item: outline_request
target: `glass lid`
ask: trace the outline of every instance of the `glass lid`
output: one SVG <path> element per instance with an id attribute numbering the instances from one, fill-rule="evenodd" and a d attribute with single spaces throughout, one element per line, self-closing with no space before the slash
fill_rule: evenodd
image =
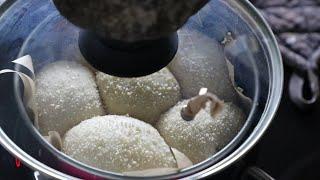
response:
<path id="1" fill-rule="evenodd" d="M 87 57 L 105 57 L 104 61 L 115 61 L 119 66 L 128 67 L 121 59 L 99 55 L 106 53 L 93 43 L 87 49 L 92 55 L 85 54 L 80 42 L 84 30 L 68 21 L 56 8 L 52 0 L 17 0 L 0 16 L 0 50 L 6 63 L 18 58 L 20 63 L 14 65 L 14 70 L 23 74 L 30 78 L 28 86 L 25 81 L 21 81 L 21 75 L 12 76 L 5 74 L 15 100 L 10 106 L 17 108 L 19 117 L 14 120 L 6 120 L 1 127 L 11 140 L 29 156 L 33 159 L 25 163 L 51 176 L 60 177 L 59 173 L 79 178 L 135 178 L 143 176 L 162 178 L 180 178 L 196 174 L 222 161 L 237 151 L 263 119 L 261 118 L 267 107 L 272 93 L 281 91 L 280 82 L 282 70 L 275 67 L 281 64 L 273 37 L 265 23 L 250 8 L 250 4 L 232 1 L 211 0 L 187 21 L 173 36 L 172 43 L 176 39 L 176 50 L 169 50 L 172 55 L 170 63 L 151 74 L 137 77 L 120 77 L 103 72 L 89 61 Z M 139 48 L 139 54 L 148 54 L 148 63 L 152 64 L 156 57 L 166 57 L 151 50 Z M 131 51 L 126 51 L 126 56 L 135 60 L 137 56 L 132 54 L 138 46 L 129 43 Z M 129 64 L 133 68 L 139 69 L 142 62 Z M 14 118 L 13 114 L 0 114 L 0 117 Z M 34 70 L 26 66 L 26 62 L 31 62 Z M 102 45 L 113 49 L 109 42 Z M 116 54 L 124 49 L 116 47 Z M 36 160 L 39 164 L 34 165 L 30 162 Z M 1 69 L 9 68 L 1 63 Z"/>

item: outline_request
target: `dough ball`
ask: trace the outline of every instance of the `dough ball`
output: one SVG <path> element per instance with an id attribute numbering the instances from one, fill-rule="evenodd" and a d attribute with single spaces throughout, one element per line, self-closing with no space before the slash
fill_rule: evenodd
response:
<path id="1" fill-rule="evenodd" d="M 231 81 L 222 46 L 215 40 L 200 32 L 184 29 L 179 31 L 179 48 L 177 53 L 172 62 L 168 66 L 171 72 L 173 73 L 180 85 L 182 94 L 184 98 L 190 98 L 196 96 L 201 88 L 208 88 L 209 91 L 215 94 L 225 101 L 235 102 L 237 94 Z"/>
<path id="2" fill-rule="evenodd" d="M 146 122 L 152 124 L 159 119 L 160 115 L 176 104 L 180 99 L 180 88 L 178 83 L 174 77 L 166 67 L 158 72 L 152 74 L 144 77 L 134 78 L 121 78 L 105 74 L 101 72 L 97 73 L 97 83 L 104 103 L 107 109 L 110 114 L 123 115 L 127 114 L 130 116 Z"/>
<path id="3" fill-rule="evenodd" d="M 136 119 L 124 116 L 112 115 L 106 115 L 108 116 L 96 117 L 84 121 L 67 132 L 64 138 L 63 149 L 65 153 L 73 158 L 91 166 L 104 170 L 116 172 L 126 172 L 135 171 L 158 168 L 177 168 L 177 164 L 172 153 L 171 153 L 170 148 L 165 142 L 156 129 L 150 125 Z"/>
<path id="4" fill-rule="evenodd" d="M 82 121 L 89 118 L 105 114 L 95 82 L 93 74 L 85 67 L 73 61 L 57 61 L 44 67 L 36 76 L 36 91 L 33 99 L 38 116 L 38 123 L 41 134 L 47 135 L 49 131 L 57 131 L 60 135 L 64 135 L 65 132 Z"/>
<path id="5" fill-rule="evenodd" d="M 182 119 L 181 114 L 181 109 L 188 104 L 188 100 L 184 100 L 172 108 L 167 112 L 161 116 L 160 120 L 157 122 L 156 127 L 169 146 L 177 149 L 183 153 L 195 164 L 200 162 L 210 157 L 225 146 L 230 141 L 233 139 L 241 128 L 245 120 L 245 116 L 239 108 L 231 103 L 225 103 L 222 110 L 214 117 L 212 117 L 208 103 L 205 109 L 201 109 L 196 115 L 194 119 L 189 121 Z"/>

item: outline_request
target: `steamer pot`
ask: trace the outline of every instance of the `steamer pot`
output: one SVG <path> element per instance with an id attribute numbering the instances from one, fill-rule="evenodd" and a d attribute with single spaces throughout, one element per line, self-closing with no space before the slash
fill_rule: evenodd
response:
<path id="1" fill-rule="evenodd" d="M 181 30 L 186 29 L 194 29 L 219 42 L 223 42 L 229 33 L 235 41 L 234 45 L 224 49 L 226 56 L 233 65 L 235 73 L 235 83 L 243 89 L 244 94 L 252 99 L 252 105 L 248 111 L 246 123 L 234 139 L 224 148 L 207 160 L 190 168 L 185 169 L 178 173 L 163 176 L 151 177 L 157 179 L 204 178 L 218 173 L 234 163 L 246 154 L 260 139 L 272 121 L 278 107 L 282 93 L 283 75 L 283 69 L 281 57 L 274 35 L 265 21 L 249 1 L 221 0 L 212 0 L 196 14 L 191 17 Z M 69 57 L 82 58 L 77 44 L 79 36 L 79 28 L 69 23 L 59 14 L 51 0 L 20 0 L 12 1 L 8 0 L 0 8 L 1 15 L 0 20 L 0 69 L 14 68 L 31 75 L 27 69 L 15 66 L 10 63 L 14 59 L 29 53 L 33 58 L 36 73 L 44 65 L 59 59 Z M 133 179 L 140 179 L 135 177 L 127 177 L 123 175 L 96 169 L 74 160 L 60 152 L 46 142 L 32 124 L 32 119 L 22 100 L 23 88 L 18 76 L 10 74 L 0 75 L 1 82 L 0 123 L 0 142 L 11 154 L 19 159 L 26 165 L 45 176 L 61 179 L 71 179 L 75 178 L 90 179 L 120 179 L 124 178 Z"/>

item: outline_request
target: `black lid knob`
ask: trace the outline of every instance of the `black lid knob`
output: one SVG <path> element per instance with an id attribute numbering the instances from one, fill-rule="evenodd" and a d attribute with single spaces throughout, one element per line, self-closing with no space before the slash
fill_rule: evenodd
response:
<path id="1" fill-rule="evenodd" d="M 170 63 L 177 51 L 178 47 L 178 37 L 176 33 L 172 33 L 170 36 L 152 40 L 147 40 L 132 42 L 127 42 L 116 40 L 104 39 L 89 31 L 83 31 L 80 33 L 79 44 L 80 50 L 87 61 L 96 69 L 111 75 L 122 77 L 135 77 L 144 76 L 158 71 Z"/>

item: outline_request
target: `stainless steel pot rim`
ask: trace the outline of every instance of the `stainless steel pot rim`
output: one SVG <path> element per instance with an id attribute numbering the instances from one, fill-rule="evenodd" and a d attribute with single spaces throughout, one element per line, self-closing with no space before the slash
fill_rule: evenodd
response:
<path id="1" fill-rule="evenodd" d="M 273 63 L 271 63 L 271 67 L 273 71 L 270 72 L 271 76 L 270 82 L 272 82 L 271 87 L 274 89 L 269 89 L 269 95 L 266 107 L 261 117 L 262 121 L 260 121 L 254 130 L 251 134 L 242 145 L 231 154 L 224 159 L 210 167 L 194 174 L 187 178 L 199 178 L 214 174 L 223 169 L 227 167 L 233 163 L 241 157 L 248 151 L 253 147 L 263 134 L 269 125 L 276 111 L 281 98 L 283 78 L 283 73 L 281 57 L 280 53 L 277 46 L 275 38 L 271 30 L 261 16 L 253 6 L 247 1 L 241 1 L 239 3 L 245 11 L 252 15 L 259 18 L 255 19 L 259 25 L 258 25 L 270 41 L 267 45 L 268 51 L 270 51 L 272 56 Z M 27 165 L 36 170 L 49 176 L 60 179 L 76 179 L 72 177 L 47 166 L 44 164 L 36 160 L 32 157 L 26 153 L 13 143 L 7 135 L 0 128 L 0 143 L 11 153 L 22 161 Z"/>

